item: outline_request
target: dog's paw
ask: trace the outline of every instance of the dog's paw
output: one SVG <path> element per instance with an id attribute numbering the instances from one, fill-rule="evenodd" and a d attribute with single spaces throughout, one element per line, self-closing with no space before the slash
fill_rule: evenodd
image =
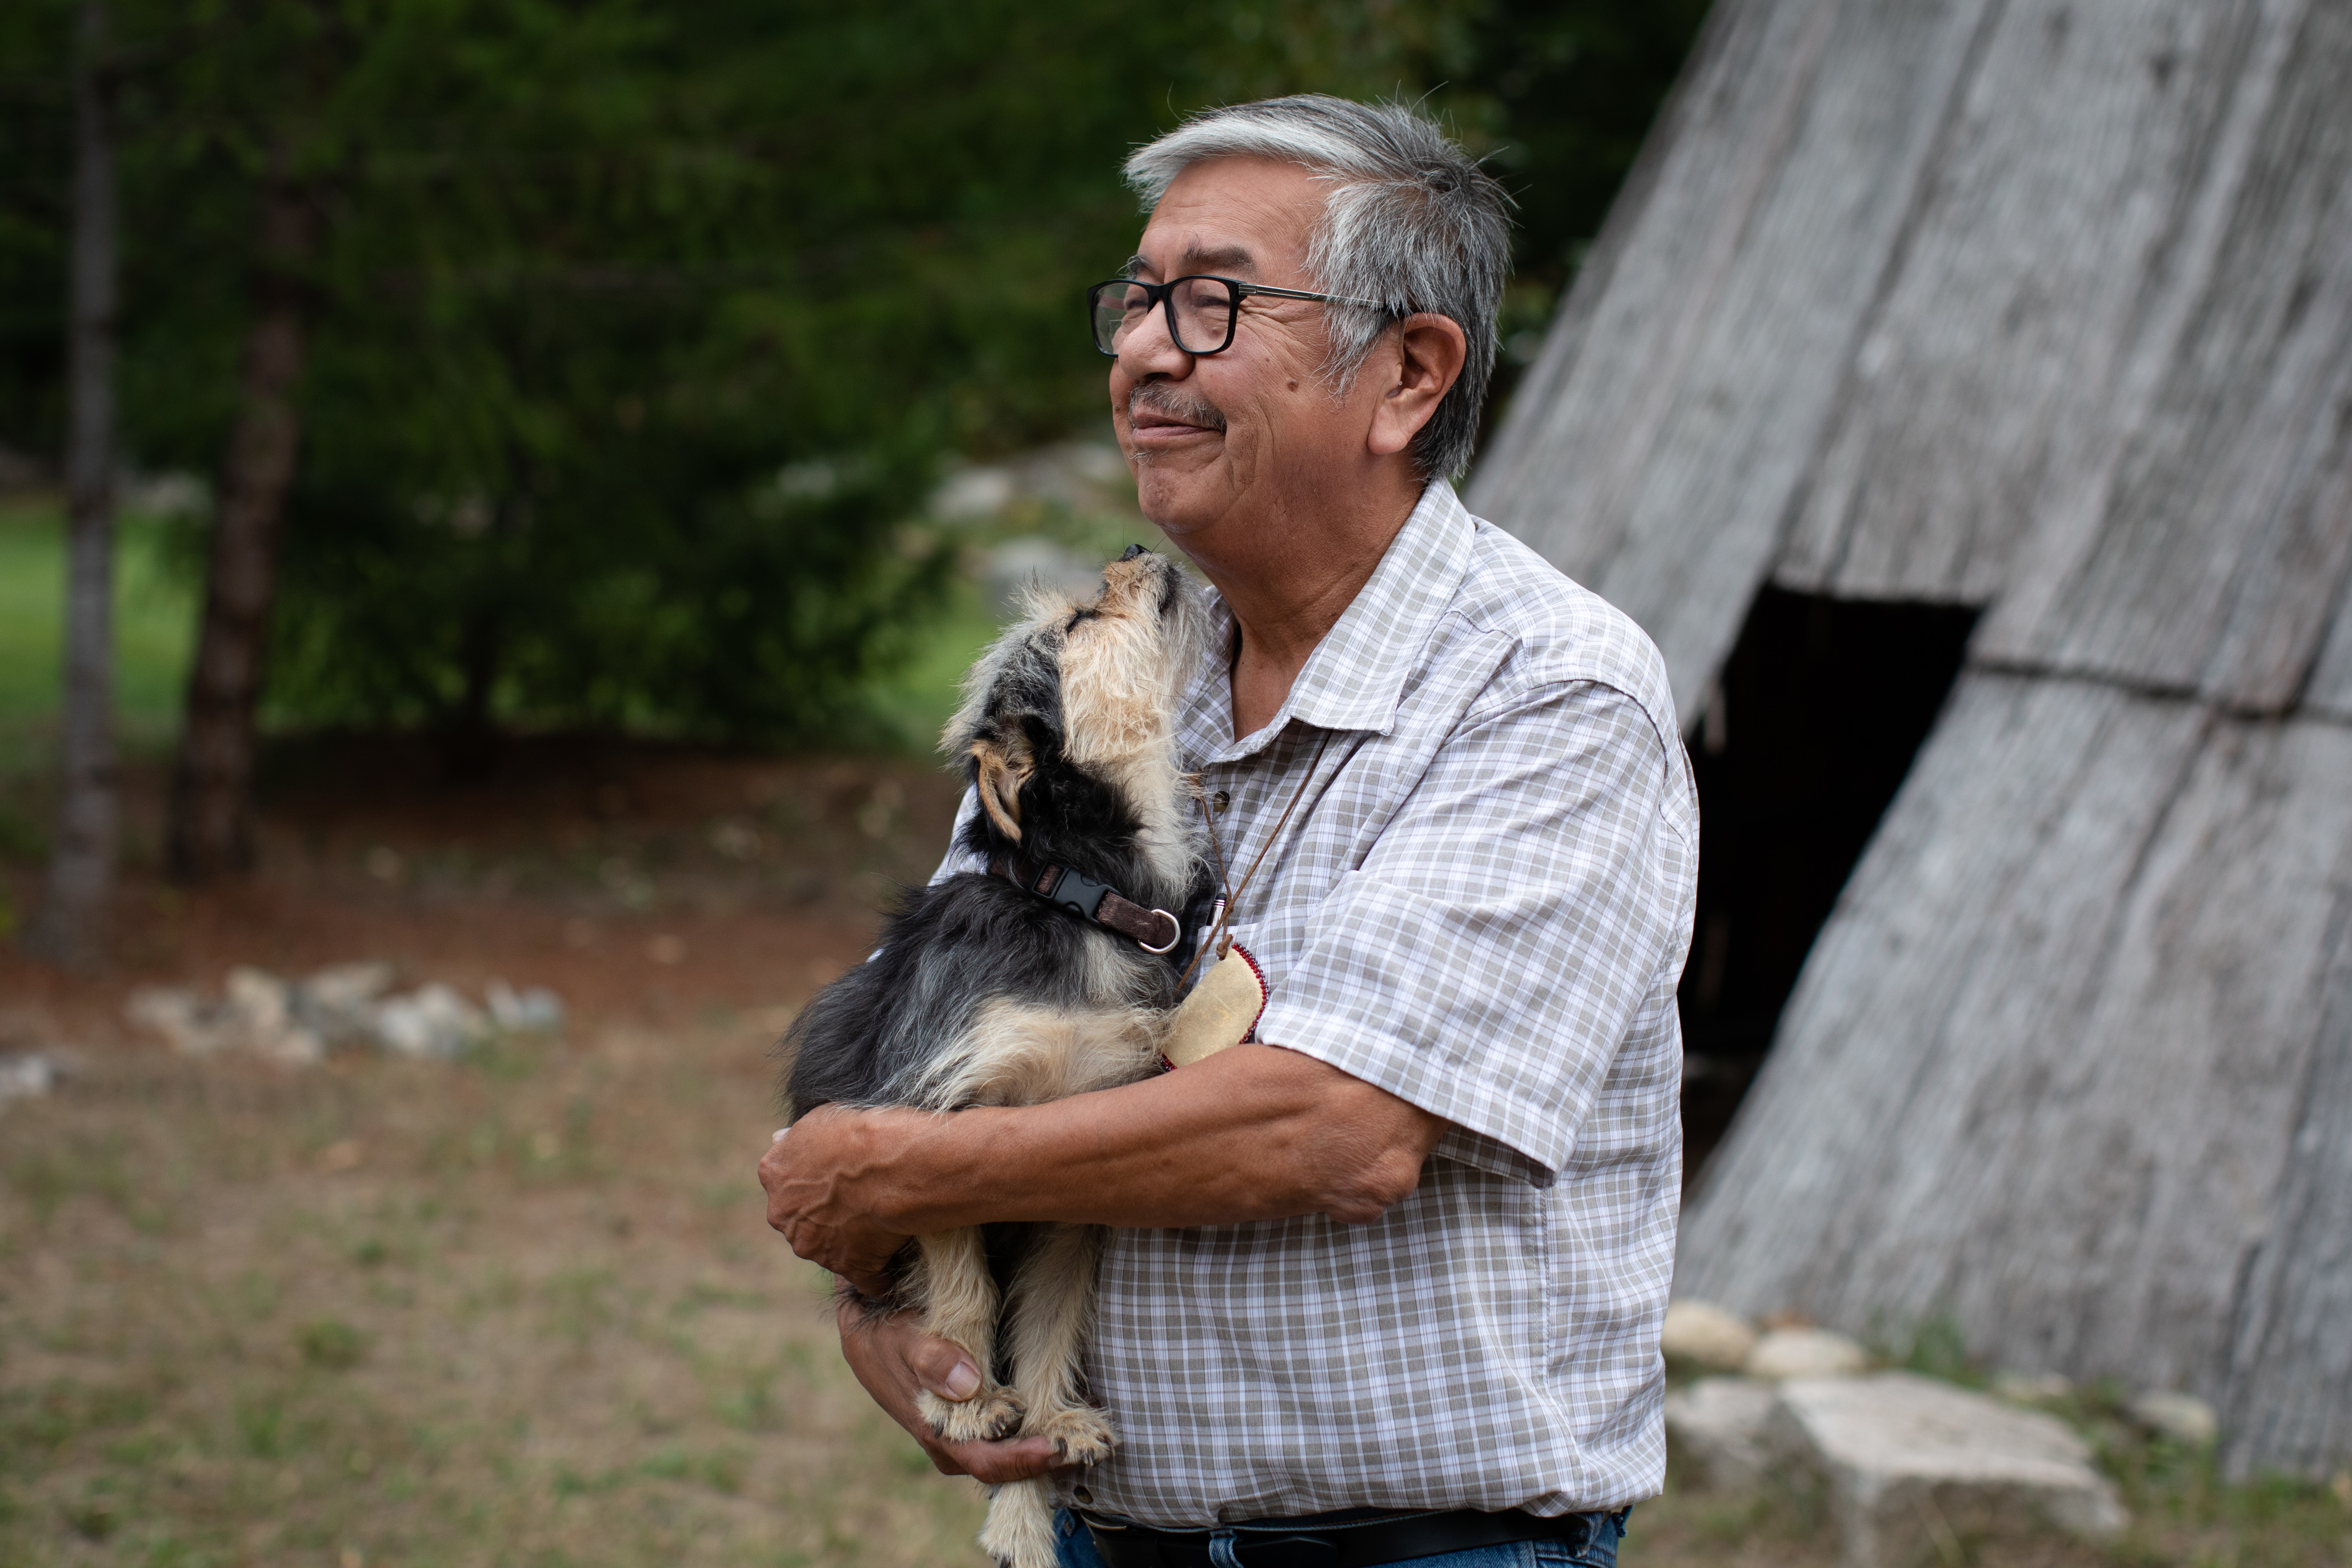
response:
<path id="1" fill-rule="evenodd" d="M 1058 1463 L 1087 1465 L 1097 1463 L 1109 1458 L 1117 1439 L 1103 1413 L 1080 1405 L 1046 1412 L 1032 1418 L 1022 1431 L 1023 1437 L 1044 1436 L 1055 1442 Z"/>
<path id="2" fill-rule="evenodd" d="M 918 1394 L 919 1410 L 936 1435 L 947 1442 L 994 1441 L 1012 1436 L 1020 1428 L 1026 1410 L 1019 1396 L 1009 1387 L 985 1387 L 969 1400 L 953 1403 L 925 1391 Z"/>

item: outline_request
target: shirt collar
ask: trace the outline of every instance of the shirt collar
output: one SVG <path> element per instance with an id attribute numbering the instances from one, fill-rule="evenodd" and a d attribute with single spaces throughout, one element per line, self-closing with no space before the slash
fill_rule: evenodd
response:
<path id="1" fill-rule="evenodd" d="M 1215 763 L 1251 755 L 1272 742 L 1293 719 L 1325 730 L 1390 731 L 1405 687 L 1466 574 L 1475 525 L 1448 481 L 1430 482 L 1373 574 L 1308 658 L 1274 720 L 1251 736 L 1231 741 L 1231 699 L 1226 663 L 1234 621 L 1223 597 L 1210 591 L 1213 650 L 1186 697 L 1181 729 L 1200 742 L 1196 754 Z"/>

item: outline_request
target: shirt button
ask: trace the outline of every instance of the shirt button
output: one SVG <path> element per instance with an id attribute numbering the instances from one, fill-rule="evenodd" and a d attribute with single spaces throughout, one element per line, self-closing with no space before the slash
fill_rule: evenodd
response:
<path id="1" fill-rule="evenodd" d="M 1230 805 L 1230 796 L 1227 791 L 1218 790 L 1212 797 L 1212 804 L 1213 811 L 1221 815 L 1226 811 Z"/>
<path id="2" fill-rule="evenodd" d="M 1083 1504 L 1091 1504 L 1094 1500 L 1089 1489 L 1082 1485 L 1073 1489 L 1072 1497 L 1077 1501 Z"/>

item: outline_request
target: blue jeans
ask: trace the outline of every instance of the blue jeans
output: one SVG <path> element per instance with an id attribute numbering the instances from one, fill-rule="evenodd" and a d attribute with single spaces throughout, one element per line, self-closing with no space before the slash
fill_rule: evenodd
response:
<path id="1" fill-rule="evenodd" d="M 1393 1568 L 1615 1568 L 1622 1524 L 1613 1531 L 1605 1527 L 1594 1532 L 1593 1540 L 1575 1550 L 1565 1542 L 1549 1541 L 1511 1542 L 1413 1559 L 1395 1564 Z M 1057 1510 L 1055 1517 L 1060 1568 L 1105 1568 L 1082 1520 L 1066 1509 Z"/>

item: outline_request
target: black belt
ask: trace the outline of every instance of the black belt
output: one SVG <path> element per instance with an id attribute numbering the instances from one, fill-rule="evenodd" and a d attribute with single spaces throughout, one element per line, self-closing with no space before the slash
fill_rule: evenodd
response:
<path id="1" fill-rule="evenodd" d="M 1579 1552 L 1603 1531 L 1621 1535 L 1624 1512 L 1591 1512 L 1543 1518 L 1518 1510 L 1484 1512 L 1465 1510 L 1442 1512 L 1320 1516 L 1299 1520 L 1245 1522 L 1223 1530 L 1165 1531 L 1078 1510 L 1107 1568 L 1210 1568 L 1212 1537 L 1230 1534 L 1234 1558 L 1246 1568 L 1362 1568 L 1522 1541 L 1559 1540 Z"/>

